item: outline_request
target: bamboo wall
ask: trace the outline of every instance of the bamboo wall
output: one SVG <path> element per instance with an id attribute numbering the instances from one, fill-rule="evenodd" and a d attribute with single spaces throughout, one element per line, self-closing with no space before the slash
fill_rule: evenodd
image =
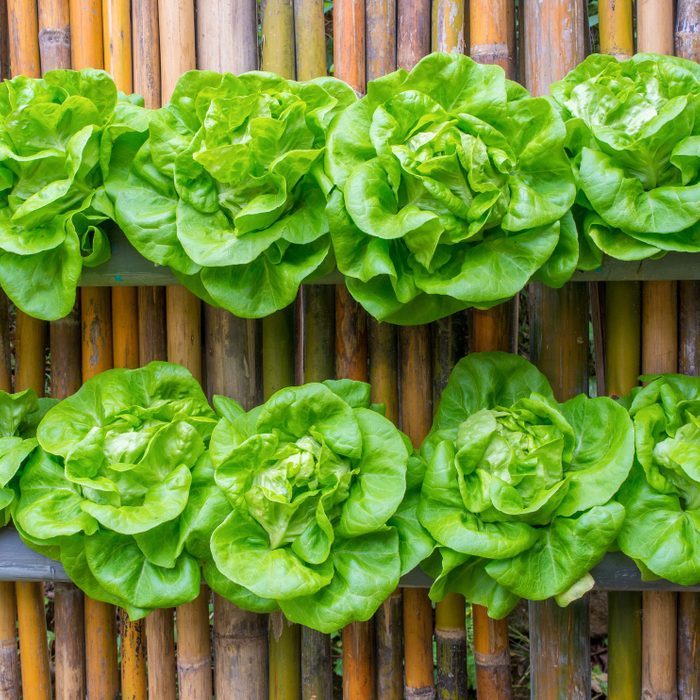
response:
<path id="1" fill-rule="evenodd" d="M 262 321 L 243 320 L 204 305 L 182 288 L 82 288 L 79 305 L 68 318 L 48 325 L 28 318 L 0 299 L 0 389 L 32 388 L 59 397 L 74 392 L 83 380 L 111 366 L 133 367 L 161 357 L 184 364 L 212 393 L 225 393 L 249 407 L 286 384 L 341 376 L 372 381 L 374 396 L 417 445 L 430 427 L 433 405 L 454 362 L 466 352 L 518 348 L 518 319 L 529 322 L 530 355 L 549 377 L 560 400 L 588 389 L 590 358 L 588 323 L 594 322 L 599 386 L 613 396 L 628 391 L 641 371 L 700 371 L 700 283 L 610 283 L 604 285 L 570 284 L 559 292 L 536 285 L 518 300 L 486 312 L 462 313 L 428 326 L 400 328 L 371 321 L 342 287 L 307 286 L 295 305 Z M 91 600 L 68 584 L 0 583 L 0 699 L 151 698 L 327 698 L 340 694 L 350 699 L 465 698 L 468 692 L 467 658 L 473 659 L 479 699 L 510 698 L 523 693 L 512 684 L 507 621 L 491 621 L 479 605 L 467 611 L 463 598 L 453 593 L 433 608 L 424 589 L 397 589 L 370 622 L 350 625 L 336 639 L 286 622 L 282 617 L 248 614 L 203 588 L 198 600 L 173 610 L 156 611 L 142 622 L 129 623 L 120 609 Z M 326 73 L 331 14 L 316 0 L 198 0 L 7 0 L 0 9 L 0 63 L 3 74 L 37 75 L 54 67 L 105 67 L 122 90 L 139 92 L 153 108 L 167 100 L 180 73 L 195 67 L 240 72 L 258 67 L 302 80 Z M 334 72 L 362 93 L 368 80 L 400 67 L 409 68 L 431 50 L 466 52 L 481 62 L 496 63 L 538 95 L 591 51 L 586 2 L 577 0 L 336 0 L 332 15 Z M 613 698 L 700 698 L 700 605 L 698 595 L 652 592 L 609 594 L 609 695 Z M 529 605 L 530 689 L 535 699 L 591 697 L 589 598 L 562 610 L 549 601 Z M 700 57 L 700 1 L 637 0 L 599 0 L 599 50 L 623 57 L 640 50 Z M 467 612 L 474 633 L 468 649 L 465 619 Z M 56 640 L 47 645 L 47 620 Z"/>

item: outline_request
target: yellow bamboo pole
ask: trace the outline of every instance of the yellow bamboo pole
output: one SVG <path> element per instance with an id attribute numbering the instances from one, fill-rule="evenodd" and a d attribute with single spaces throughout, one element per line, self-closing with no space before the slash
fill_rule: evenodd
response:
<path id="1" fill-rule="evenodd" d="M 118 693 L 119 685 L 116 646 L 116 614 L 113 606 L 85 597 L 86 683 L 88 699 L 110 697 Z M 82 377 L 83 381 L 113 366 L 110 292 L 109 288 L 83 287 L 81 291 L 82 343 Z M 79 69 L 87 67 L 102 68 L 104 64 L 102 33 L 102 10 L 100 0 L 70 0 L 71 56 L 72 68 Z"/>
<path id="2" fill-rule="evenodd" d="M 131 21 L 129 0 L 102 0 L 104 60 L 105 69 L 112 74 L 118 89 L 126 93 L 133 92 L 132 72 Z M 138 313 L 137 287 L 112 287 L 111 291 L 113 358 L 114 367 L 134 368 L 139 365 Z M 143 621 L 133 621 L 122 611 L 121 637 L 122 641 L 121 666 L 122 697 L 135 700 L 146 697 L 146 652 L 145 625 Z"/>
<path id="3" fill-rule="evenodd" d="M 467 10 L 465 6 L 465 0 L 433 0 L 432 7 L 432 50 L 449 52 L 466 53 L 468 39 L 466 35 L 466 28 Z"/>
<path id="4" fill-rule="evenodd" d="M 556 395 L 561 400 L 587 390 L 587 335 L 588 303 L 586 285 L 570 284 L 559 290 L 552 290 L 537 284 L 530 285 L 530 331 L 532 359 L 549 377 Z M 588 596 L 561 610 L 552 600 L 530 604 L 531 670 L 531 685 L 533 696 L 546 700 L 557 698 L 576 699 L 590 697 L 590 643 L 588 628 Z M 540 3 L 524 3 L 524 52 L 526 85 L 534 95 L 545 94 L 550 83 L 562 77 L 584 58 L 585 48 L 586 4 L 581 0 L 543 0 Z"/>
<path id="5" fill-rule="evenodd" d="M 43 587 L 41 583 L 17 582 L 15 590 L 19 629 L 20 659 L 23 695 L 32 699 L 51 698 L 51 688 L 43 598 Z M 38 16 L 35 2 L 28 0 L 9 0 L 8 5 L 10 68 L 12 75 L 23 74 L 32 77 L 39 77 L 40 61 L 38 46 Z M 32 388 L 41 396 L 44 392 L 44 367 L 46 344 L 46 324 L 17 311 L 15 338 L 15 390 Z"/>
<path id="6" fill-rule="evenodd" d="M 606 392 L 614 396 L 626 395 L 636 384 L 641 369 L 640 284 L 632 282 L 609 282 L 605 288 L 605 348 Z M 608 669 L 609 691 L 612 697 L 631 700 L 641 697 L 641 592 L 609 592 L 608 597 L 609 616 L 608 624 L 609 665 Z M 634 52 L 632 10 L 632 0 L 602 0 L 599 4 L 600 51 L 614 55 L 620 59 L 628 58 Z"/>
<path id="7" fill-rule="evenodd" d="M 675 697 L 677 692 L 677 595 L 673 593 L 651 591 L 643 593 L 643 623 L 642 692 L 647 696 L 661 699 Z M 645 373 L 677 371 L 678 346 L 677 283 L 665 281 L 642 283 L 642 309 L 643 319 L 642 342 L 642 369 Z M 664 54 L 673 54 L 673 0 L 638 0 L 637 5 L 637 50 Z"/>
<path id="8" fill-rule="evenodd" d="M 334 292 L 333 287 L 312 285 L 301 289 L 302 343 L 302 381 L 320 381 L 334 377 Z M 307 80 L 326 74 L 326 48 L 323 4 L 317 0 L 294 0 L 294 25 L 297 80 Z M 332 692 L 332 670 L 330 636 L 303 626 L 300 633 L 301 655 L 301 679 L 302 697 L 328 697 Z"/>
<path id="9" fill-rule="evenodd" d="M 85 640 L 83 634 L 76 634 L 76 630 L 82 628 L 84 617 L 84 595 L 75 585 L 67 583 L 56 583 L 54 589 L 55 672 L 55 695 L 58 700 L 70 700 L 76 697 L 85 697 Z M 68 316 L 50 324 L 51 388 L 53 398 L 64 398 L 78 390 L 81 380 L 81 338 L 79 305 L 77 304 Z M 42 73 L 57 68 L 70 68 L 71 63 L 69 0 L 38 0 L 39 22 L 39 44 Z"/>

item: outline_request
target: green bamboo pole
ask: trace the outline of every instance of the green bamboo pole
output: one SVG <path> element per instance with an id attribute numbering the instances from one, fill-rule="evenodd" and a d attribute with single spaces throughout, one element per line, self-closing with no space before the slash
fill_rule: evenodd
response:
<path id="1" fill-rule="evenodd" d="M 641 367 L 640 284 L 632 282 L 610 282 L 605 285 L 605 344 L 606 392 L 614 396 L 626 395 L 637 383 Z M 633 700 L 641 696 L 641 610 L 642 596 L 640 592 L 610 592 L 608 596 L 609 692 L 612 697 Z M 634 51 L 631 0 L 601 0 L 599 5 L 600 48 L 602 53 L 609 53 L 621 59 L 628 58 Z"/>
<path id="2" fill-rule="evenodd" d="M 678 599 L 678 692 L 680 700 L 700 699 L 700 594 L 680 593 Z M 684 281 L 679 284 L 680 325 L 679 329 L 680 335 L 679 372 L 697 376 L 700 372 L 700 282 Z M 700 61 L 700 0 L 678 0 L 676 9 L 675 54 L 691 60 Z"/>
<path id="3" fill-rule="evenodd" d="M 531 674 L 532 698 L 572 700 L 590 697 L 590 646 L 587 596 L 562 610 L 552 600 L 530 604 Z M 587 338 L 588 302 L 586 285 L 570 284 L 559 290 L 548 289 L 536 283 L 530 286 L 530 338 L 532 359 L 550 379 L 556 396 L 560 401 L 587 389 Z M 552 81 L 559 79 L 583 59 L 585 51 L 586 4 L 581 0 L 542 0 L 542 2 L 524 4 L 524 52 L 526 84 L 533 94 L 544 94 Z"/>
<path id="4" fill-rule="evenodd" d="M 301 317 L 300 330 L 302 348 L 300 381 L 321 381 L 335 377 L 333 346 L 335 342 L 335 294 L 332 286 L 307 285 L 300 292 Z M 294 0 L 294 24 L 297 80 L 306 80 L 326 74 L 326 56 L 325 23 L 323 4 L 317 0 Z M 301 679 L 302 697 L 331 697 L 333 684 L 330 636 L 303 626 L 300 631 L 301 657 Z"/>
<path id="5" fill-rule="evenodd" d="M 269 680 L 270 698 L 280 700 L 299 698 L 301 694 L 300 630 L 298 626 L 287 622 L 281 612 L 270 615 L 269 638 Z M 263 319 L 263 383 L 265 399 L 283 387 L 293 384 L 295 375 L 294 303 L 287 307 Z M 296 75 L 295 59 L 294 10 L 292 0 L 261 0 L 262 44 L 262 69 L 273 72 L 287 78 L 294 79 Z"/>

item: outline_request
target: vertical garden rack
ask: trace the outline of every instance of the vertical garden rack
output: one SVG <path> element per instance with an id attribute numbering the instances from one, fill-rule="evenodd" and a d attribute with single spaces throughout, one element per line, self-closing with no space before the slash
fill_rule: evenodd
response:
<path id="1" fill-rule="evenodd" d="M 111 262 L 84 273 L 79 307 L 66 319 L 46 326 L 0 304 L 0 389 L 32 388 L 62 397 L 76 390 L 81 381 L 110 366 L 136 366 L 157 358 L 179 361 L 204 383 L 208 393 L 227 393 L 248 407 L 286 384 L 338 376 L 372 380 L 374 397 L 418 444 L 430 425 L 432 406 L 426 397 L 439 393 L 450 367 L 464 352 L 517 347 L 517 304 L 511 303 L 487 312 L 463 313 L 428 326 L 399 329 L 369 320 L 334 277 L 304 289 L 295 306 L 262 321 L 246 321 L 207 307 L 175 284 L 168 271 L 142 260 L 121 236 L 114 236 Z M 60 566 L 25 549 L 10 528 L 0 531 L 0 698 L 171 698 L 327 698 L 336 690 L 330 638 L 279 619 L 247 613 L 204 590 L 196 602 L 150 615 L 143 623 L 128 623 L 113 607 L 87 600 L 68 582 Z M 122 89 L 142 93 L 150 107 L 166 101 L 179 74 L 193 67 L 240 72 L 260 67 L 303 80 L 327 72 L 331 11 L 323 0 L 9 0 L 0 10 L 0 63 L 4 74 L 37 75 L 53 67 L 106 67 Z M 700 58 L 700 0 L 599 0 L 336 0 L 332 9 L 334 73 L 363 92 L 367 80 L 402 66 L 409 67 L 431 50 L 462 51 L 482 62 L 496 63 L 538 95 L 590 51 L 587 8 L 597 4 L 600 50 L 624 57 L 636 49 Z M 627 392 L 642 370 L 700 372 L 700 255 L 669 255 L 662 260 L 631 264 L 608 262 L 556 292 L 532 284 L 528 294 L 530 355 L 549 377 L 560 399 L 588 388 L 588 322 L 591 308 L 597 344 L 598 387 L 613 395 Z M 433 698 L 464 698 L 467 693 L 467 657 L 473 655 L 479 699 L 510 698 L 520 693 L 511 683 L 507 623 L 491 621 L 477 605 L 472 612 L 474 647 L 467 649 L 464 600 L 453 594 L 433 609 L 426 595 L 427 578 L 413 571 L 370 622 L 353 624 L 342 632 L 342 693 L 346 698 Z M 609 697 L 700 698 L 700 587 L 685 589 L 662 582 L 642 582 L 629 559 L 612 554 L 593 572 L 599 590 L 609 591 Z M 586 597 L 564 610 L 549 601 L 530 604 L 531 696 L 538 699 L 591 697 L 589 601 Z M 51 582 L 54 641 L 49 652 L 43 582 Z"/>

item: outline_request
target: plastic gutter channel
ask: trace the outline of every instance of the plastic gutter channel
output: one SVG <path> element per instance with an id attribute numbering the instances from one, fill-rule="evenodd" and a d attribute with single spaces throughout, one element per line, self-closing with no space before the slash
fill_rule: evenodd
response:
<path id="1" fill-rule="evenodd" d="M 177 279 L 168 267 L 156 265 L 141 256 L 120 231 L 113 231 L 110 236 L 112 255 L 109 261 L 95 268 L 84 268 L 79 286 L 163 286 L 179 284 Z M 600 269 L 575 273 L 573 281 L 578 282 L 605 281 L 700 280 L 700 253 L 670 253 L 661 259 L 630 262 L 606 259 Z M 308 283 L 314 284 L 337 284 L 342 282 L 342 277 L 337 271 Z"/>
<path id="2" fill-rule="evenodd" d="M 13 527 L 0 528 L 0 581 L 70 581 L 61 564 L 42 555 L 26 547 Z M 633 561 L 620 552 L 607 554 L 603 561 L 594 568 L 591 573 L 595 581 L 595 589 L 603 591 L 640 590 L 700 592 L 700 584 L 692 586 L 684 587 L 664 580 L 642 581 L 639 571 Z M 421 570 L 416 568 L 401 578 L 399 586 L 413 588 L 429 588 L 433 580 Z"/>

